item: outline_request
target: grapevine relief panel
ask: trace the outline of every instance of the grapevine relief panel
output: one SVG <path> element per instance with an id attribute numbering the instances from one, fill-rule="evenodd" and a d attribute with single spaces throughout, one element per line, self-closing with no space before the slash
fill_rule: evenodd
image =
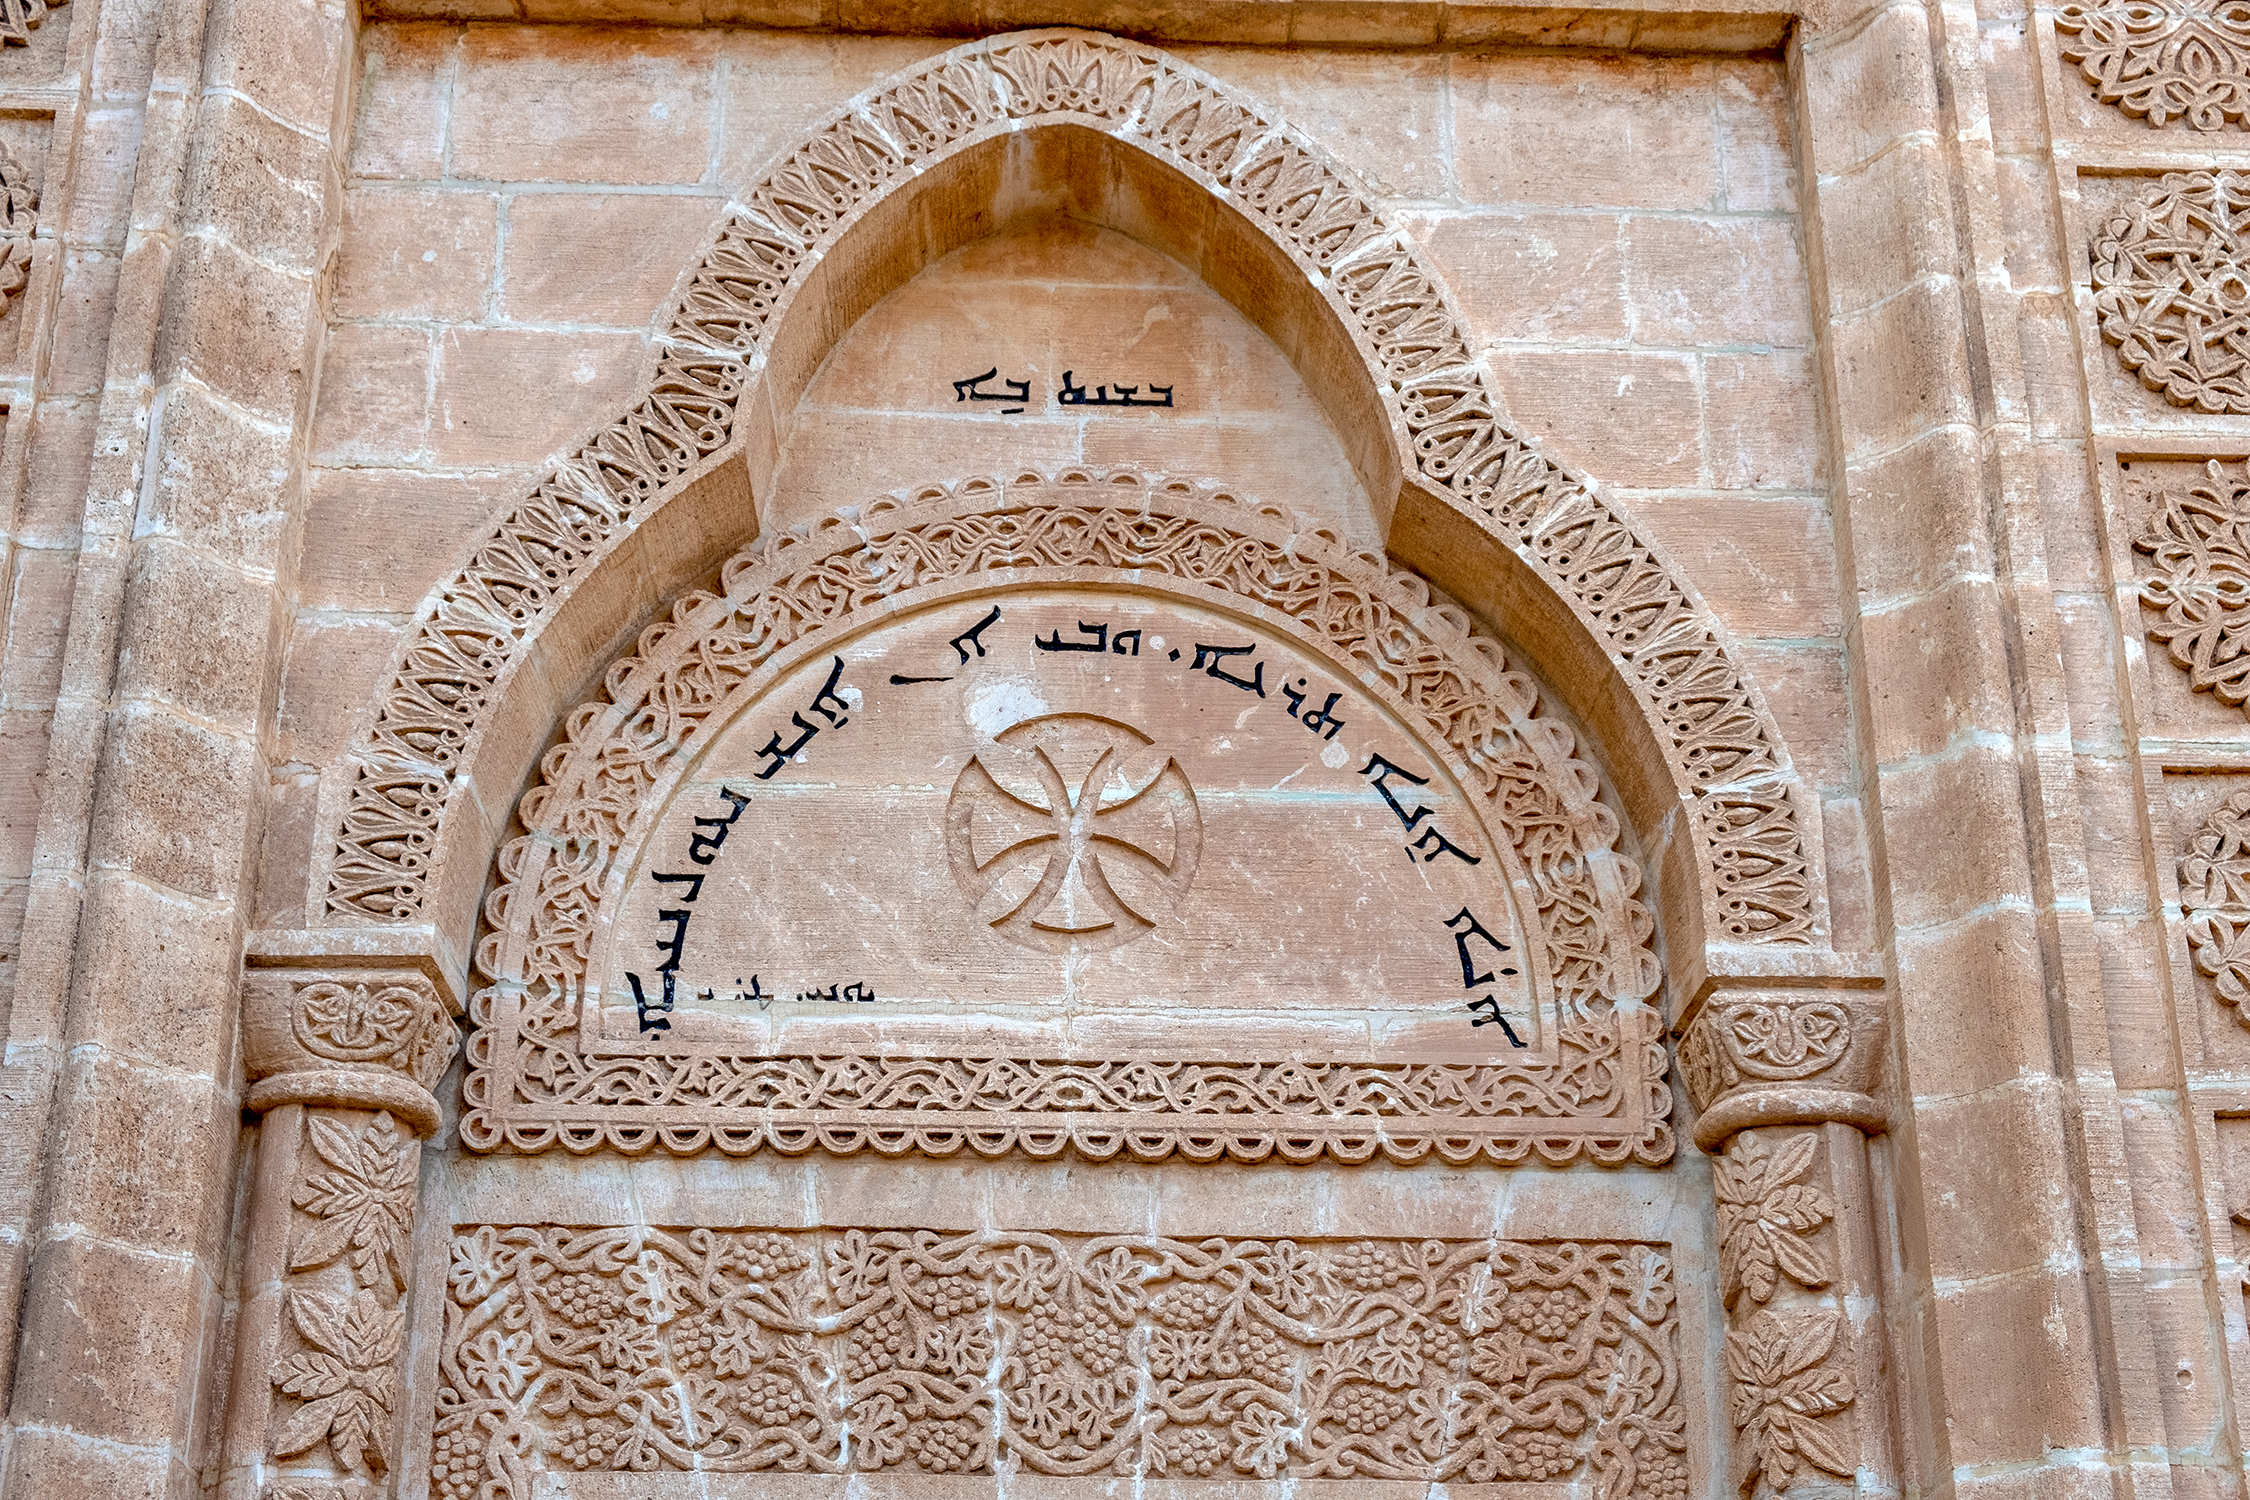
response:
<path id="1" fill-rule="evenodd" d="M 479 1225 L 455 1233 L 439 1371 L 432 1493 L 449 1500 L 525 1497 L 538 1470 L 734 1471 L 1114 1474 L 1249 1480 L 1323 1476 L 1460 1482 L 1592 1480 L 1602 1497 L 1683 1500 L 1689 1482 L 1669 1249 L 1642 1243 L 1364 1240 L 1349 1242 L 1010 1233 L 541 1228 Z"/>
<path id="2" fill-rule="evenodd" d="M 1664 741 L 1699 844 L 1721 938 L 1741 942 L 1810 942 L 1815 903 L 1780 738 L 1701 607 L 1609 503 L 1509 434 L 1441 289 L 1411 245 L 1316 147 L 1206 77 L 1152 49 L 1080 32 L 1046 32 L 999 38 L 956 49 L 868 95 L 794 151 L 720 233 L 665 331 L 663 356 L 646 398 L 569 458 L 489 536 L 416 631 L 361 754 L 334 856 L 325 906 L 339 920 L 408 921 L 419 916 L 443 813 L 485 711 L 560 598 L 671 486 L 734 440 L 737 405 L 757 379 L 780 313 L 858 211 L 915 173 L 997 132 L 1049 116 L 1091 125 L 1163 161 L 1236 206 L 1306 271 L 1350 329 L 1409 441 L 1404 457 L 1416 479 L 1487 519 L 1603 640 Z"/>

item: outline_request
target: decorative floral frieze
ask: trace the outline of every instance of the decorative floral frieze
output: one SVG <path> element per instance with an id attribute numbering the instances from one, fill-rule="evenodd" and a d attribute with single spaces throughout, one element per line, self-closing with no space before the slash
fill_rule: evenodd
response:
<path id="1" fill-rule="evenodd" d="M 2250 569 L 2250 479 L 2232 473 L 2215 459 L 2204 466 L 2202 481 L 2158 490 L 2148 517 L 2132 545 L 2152 563 L 2140 580 L 2140 601 L 2152 615 L 2145 628 L 2150 639 L 2167 646 L 2173 662 L 2187 672 L 2190 690 L 2209 693 L 2236 708 L 2250 698 Z"/>
<path id="2" fill-rule="evenodd" d="M 1801 944 L 1812 940 L 1812 884 L 1779 736 L 1702 607 L 1616 509 L 1505 430 L 1467 338 L 1414 248 L 1316 147 L 1210 79 L 1154 49 L 1084 32 L 1048 32 L 994 38 L 955 49 L 859 98 L 749 192 L 689 281 L 646 396 L 561 465 L 487 537 L 416 628 L 363 747 L 338 834 L 325 905 L 336 919 L 401 922 L 418 915 L 445 807 L 482 717 L 560 599 L 661 494 L 734 439 L 738 403 L 759 377 L 780 310 L 871 201 L 973 143 L 1045 117 L 1103 131 L 1167 164 L 1249 217 L 1326 295 L 1370 361 L 1370 387 L 1391 407 L 1417 480 L 1485 517 L 1604 643 L 1663 737 L 1680 793 L 1690 802 L 1720 938 Z"/>
<path id="3" fill-rule="evenodd" d="M 2250 267 L 2244 261 L 2246 214 L 2250 214 L 2250 178 L 2233 171 L 2171 173 L 2123 210 L 2104 219 L 2091 244 L 2094 302 L 2101 332 L 2125 368 L 2176 405 L 2211 413 L 2250 413 Z"/>
<path id="4" fill-rule="evenodd" d="M 1563 1030 L 1558 1063 L 1424 1064 L 1256 1062 L 1220 1065 L 1156 1061 L 1073 1062 L 1010 1058 L 601 1054 L 579 1049 L 567 1008 L 553 1003 L 522 1008 L 481 999 L 461 1139 L 471 1150 L 585 1149 L 598 1142 L 623 1151 L 802 1151 L 1053 1156 L 1067 1149 L 1090 1159 L 1369 1160 L 1516 1163 L 1527 1161 L 1663 1164 L 1675 1151 L 1660 1023 L 1647 1011 L 1622 1012 Z"/>
<path id="5" fill-rule="evenodd" d="M 588 1470 L 998 1473 L 1234 1480 L 1322 1477 L 1467 1483 L 1589 1481 L 1602 1496 L 1684 1500 L 1687 1438 L 1675 1343 L 1675 1285 L 1666 1247 L 1626 1243 L 1362 1240 L 1355 1242 L 854 1230 L 574 1229 L 482 1226 L 456 1232 L 440 1361 L 430 1493 L 441 1500 L 509 1500 L 541 1492 L 539 1474 Z"/>
<path id="6" fill-rule="evenodd" d="M 2242 121 L 2250 106 L 2250 12 L 2225 0 L 2101 0 L 2064 6 L 2055 16 L 2062 59 L 2079 64 L 2097 99 L 2159 129 L 2177 121 L 2198 132 L 2211 132 Z"/>

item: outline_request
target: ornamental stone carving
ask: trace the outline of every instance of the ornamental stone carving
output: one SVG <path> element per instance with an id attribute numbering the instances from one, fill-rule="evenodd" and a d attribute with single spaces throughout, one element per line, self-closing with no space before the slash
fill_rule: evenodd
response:
<path id="1" fill-rule="evenodd" d="M 475 962 L 490 984 L 475 996 L 462 1141 L 473 1149 L 620 1148 L 1006 1153 L 1362 1160 L 1667 1161 L 1672 1149 L 1660 1019 L 1644 1005 L 1659 979 L 1635 866 L 1567 727 L 1541 713 L 1536 687 L 1428 585 L 1274 511 L 1254 511 L 1213 490 L 1077 474 L 935 490 L 739 553 L 720 570 L 720 593 L 690 595 L 604 676 L 606 695 L 575 710 L 518 812 L 527 832 L 505 847 Z M 1267 702 L 1291 777 L 1327 778 L 1378 814 L 1366 883 L 1403 864 L 1431 906 L 1418 948 L 1439 991 L 1454 986 L 1453 1061 L 1299 1054 L 1072 1056 L 1056 1031 L 1048 1055 L 793 1048 L 726 1040 L 762 1036 L 767 1000 L 753 957 L 680 986 L 693 916 L 705 880 L 749 879 L 769 908 L 783 908 L 792 870 L 718 862 L 739 819 L 771 804 L 768 778 L 896 711 L 933 730 L 925 710 L 884 706 L 951 677 L 872 675 L 864 692 L 822 632 L 868 642 L 870 623 L 919 620 L 915 600 L 1033 586 L 1104 590 L 1055 617 L 1075 623 L 1102 598 L 1130 599 L 1164 629 L 1204 630 L 1171 610 L 1230 602 L 1290 631 L 1269 647 L 1225 646 L 1239 673 L 1136 627 L 1131 658 L 1105 649 L 1099 683 L 1135 669 L 1217 694 L 1233 753 L 1250 754 L 1242 706 Z M 1078 745 L 1068 779 L 998 736 L 994 806 L 1062 805 L 1098 761 L 1144 737 L 1109 718 L 1100 741 Z M 959 672 L 1032 606 L 1022 592 L 982 593 L 904 648 Z M 1188 781 L 1136 826 L 1148 852 L 1112 863 L 1110 880 L 1140 866 L 1152 915 L 1190 858 Z M 729 777 L 709 770 L 709 817 L 668 814 L 680 768 L 718 755 L 739 718 L 753 747 L 767 722 L 789 725 Z M 1461 765 L 1468 802 L 1451 804 L 1393 740 L 1370 754 L 1378 704 Z M 1327 706 L 1381 684 L 1348 740 L 1328 739 L 1276 699 L 1316 711 L 1284 649 L 1336 684 Z M 623 880 L 669 817 L 688 839 L 659 896 L 636 897 Z M 751 713 L 785 652 L 804 664 L 803 709 Z M 1002 921 L 1058 880 L 1059 852 L 977 919 Z M 624 973 L 620 946 L 637 910 L 653 925 L 650 973 Z M 1108 785 L 1160 789 L 1178 770 L 1167 751 Z M 805 952 L 819 937 L 793 925 L 787 940 L 747 938 L 732 951 Z M 1057 631 L 1011 662 L 1088 660 Z M 1488 1047 L 1460 1007 L 1483 989 L 1501 1030 Z M 1521 868 L 1526 932 L 1501 920 L 1514 903 L 1500 869 Z M 749 838 L 751 852 L 789 846 L 779 825 Z M 811 807 L 829 772 L 817 771 L 789 805 Z M 1355 942 L 1395 941 L 1362 919 Z M 1010 676 L 990 685 L 1016 697 L 1032 689 Z M 954 841 L 958 790 L 940 817 Z M 1299 804 L 1284 819 L 1293 837 L 1308 815 Z M 892 838 L 866 864 L 900 859 Z"/>
<path id="2" fill-rule="evenodd" d="M 2250 267 L 2245 267 L 2243 230 L 2250 203 L 2250 179 L 2236 172 L 2170 173 L 2125 210 L 2106 218 L 2090 245 L 2095 306 L 2104 339 L 2116 348 L 2121 365 L 2174 404 L 2210 413 L 2250 413 Z"/>
<path id="3" fill-rule="evenodd" d="M 2239 1024 L 2250 1027 L 2244 1003 L 2250 996 L 2250 791 L 2236 792 L 2206 819 L 2179 860 L 2180 901 L 2189 944 L 2199 971 L 2211 979 L 2216 996 Z"/>
<path id="4" fill-rule="evenodd" d="M 507 1500 L 544 1492 L 538 1476 L 576 1471 L 1029 1474 L 1228 1481 L 1319 1478 L 1467 1483 L 1589 1481 L 1601 1495 L 1683 1500 L 1688 1480 L 1670 1247 L 1637 1243 L 1258 1239 L 840 1230 L 574 1229 L 480 1225 L 455 1233 L 441 1353 L 430 1493 L 445 1500 Z M 1800 1427 L 1801 1451 L 1828 1452 Z"/>
<path id="5" fill-rule="evenodd" d="M 412 635 L 359 758 L 334 850 L 325 908 L 340 923 L 416 919 L 446 810 L 486 712 L 559 602 L 609 549 L 701 465 L 737 441 L 737 407 L 764 376 L 766 353 L 812 270 L 874 201 L 949 157 L 1004 132 L 1051 120 L 1101 132 L 1169 166 L 1240 213 L 1299 268 L 1360 347 L 1371 391 L 1393 414 L 1403 478 L 1482 520 L 1586 623 L 1659 733 L 1700 850 L 1716 940 L 1802 944 L 1813 938 L 1813 885 L 1781 740 L 1705 610 L 1620 513 L 1509 433 L 1442 289 L 1406 239 L 1319 149 L 1217 83 L 1154 49 L 1082 32 L 1040 32 L 994 38 L 957 48 L 868 94 L 792 152 L 775 174 L 750 191 L 695 272 L 666 330 L 656 376 L 644 398 L 570 457 L 492 532 Z"/>
<path id="6" fill-rule="evenodd" d="M 2101 0 L 2065 6 L 2055 15 L 2062 58 L 2079 64 L 2097 99 L 2159 129 L 2177 121 L 2198 132 L 2217 131 L 2242 120 L 2250 104 L 2250 17 L 2239 5 L 2211 0 Z"/>
<path id="7" fill-rule="evenodd" d="M 1743 1493 L 1762 1485 L 1774 1491 L 1851 1476 L 1859 1470 L 1859 1441 L 1850 1412 L 1857 1396 L 1855 1335 L 1846 1319 L 1846 1283 L 1867 1284 L 1839 1267 L 1841 1215 L 1868 1213 L 1865 1195 L 1839 1192 L 1838 1156 L 1849 1158 L 1854 1182 L 1865 1183 L 1863 1132 L 1883 1129 L 1883 1111 L 1871 1095 L 1881 1070 L 1885 1012 L 1877 989 L 1774 989 L 1716 986 L 1693 1007 L 1680 1042 L 1682 1073 L 1699 1111 L 1694 1137 L 1714 1160 L 1722 1297 L 1731 1322 L 1723 1345 Z"/>
<path id="8" fill-rule="evenodd" d="M 411 1239 L 423 1137 L 438 1128 L 439 1110 L 430 1092 L 457 1050 L 453 1020 L 432 982 L 417 971 L 251 969 L 244 980 L 244 1052 L 254 1083 L 244 1101 L 260 1118 L 253 1224 L 243 1269 L 248 1284 L 272 1289 L 246 1302 L 236 1342 L 237 1395 L 230 1410 L 229 1450 L 250 1464 L 261 1500 L 361 1500 L 380 1492 L 399 1462 Z"/>
<path id="9" fill-rule="evenodd" d="M 2148 517 L 2132 545 L 2150 561 L 2139 582 L 2148 638 L 2165 645 L 2174 664 L 2186 671 L 2191 690 L 2210 693 L 2229 706 L 2241 707 L 2250 691 L 2250 537 L 2243 525 L 2250 517 L 2250 478 L 2238 477 L 2216 460 L 2205 464 L 2202 481 L 2158 490 Z"/>

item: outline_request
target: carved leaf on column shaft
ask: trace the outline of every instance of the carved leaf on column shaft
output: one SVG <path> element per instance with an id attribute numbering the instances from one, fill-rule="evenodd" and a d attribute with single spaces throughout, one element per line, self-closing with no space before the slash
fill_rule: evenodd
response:
<path id="1" fill-rule="evenodd" d="M 2187 939 L 2199 970 L 2212 979 L 2218 1000 L 2230 1007 L 2237 1022 L 2250 1028 L 2250 1023 L 2250 898 L 2250 791 L 2235 792 L 2208 818 L 2192 839 L 2179 864 L 2180 896 Z"/>
<path id="2" fill-rule="evenodd" d="M 351 1471 L 387 1469 L 382 1444 L 397 1405 L 398 1379 L 394 1366 L 404 1346 L 404 1309 L 383 1306 L 371 1291 L 359 1290 L 337 1297 L 294 1288 L 287 1299 L 292 1323 L 310 1349 L 285 1356 L 275 1374 L 274 1384 L 303 1403 L 274 1436 L 272 1450 L 277 1457 L 295 1457 L 326 1441 L 339 1464 Z"/>
<path id="3" fill-rule="evenodd" d="M 1849 1478 L 1857 1468 L 1832 1427 L 1821 1419 L 1846 1410 L 1856 1396 L 1848 1375 L 1823 1367 L 1835 1347 L 1841 1320 L 1835 1311 L 1817 1311 L 1784 1316 L 1761 1311 L 1743 1327 L 1728 1331 L 1723 1354 L 1734 1385 L 1730 1414 L 1753 1471 L 1743 1486 L 1746 1494 L 1758 1476 L 1775 1491 L 1785 1490 L 1816 1470 Z"/>
<path id="4" fill-rule="evenodd" d="M 1685 1412 L 1674 1345 L 1674 1282 L 1664 1247 L 1620 1243 L 1367 1240 L 1318 1245 L 1287 1240 L 852 1230 L 569 1229 L 485 1226 L 456 1233 L 439 1375 L 431 1492 L 435 1500 L 525 1500 L 542 1470 L 1028 1473 L 1238 1480 L 1290 1477 L 1547 1482 L 1580 1475 L 1609 1500 L 1683 1500 L 1687 1481 Z"/>
<path id="5" fill-rule="evenodd" d="M 1771 1150 L 1754 1130 L 1738 1134 L 1714 1164 L 1724 1302 L 1731 1310 L 1745 1292 L 1758 1305 L 1770 1300 L 1782 1275 L 1811 1290 L 1826 1287 L 1832 1278 L 1808 1239 L 1835 1215 L 1835 1201 L 1822 1187 L 1798 1181 L 1814 1167 L 1819 1139 L 1809 1131 L 1786 1136 L 1780 1148 Z"/>
<path id="6" fill-rule="evenodd" d="M 379 1273 L 398 1289 L 405 1288 L 405 1262 L 412 1221 L 419 1155 L 418 1143 L 401 1135 L 388 1113 L 378 1113 L 365 1131 L 357 1135 L 333 1118 L 315 1113 L 307 1123 L 313 1151 L 333 1170 L 315 1173 L 293 1193 L 292 1202 L 314 1216 L 316 1222 L 302 1234 L 289 1260 L 292 1272 L 320 1267 L 347 1255 L 362 1284 L 372 1285 Z"/>
<path id="7" fill-rule="evenodd" d="M 2250 266 L 2245 265 L 2245 228 L 2250 226 L 2250 179 L 2236 172 L 2171 173 L 2123 212 L 2109 216 L 2096 232 L 2091 245 L 2093 297 L 2101 331 L 2126 369 L 2176 405 L 2211 413 L 2250 413 Z"/>
<path id="8" fill-rule="evenodd" d="M 2077 62 L 2099 100 L 2160 129 L 2177 119 L 2198 132 L 2218 131 L 2250 110 L 2250 12 L 2224 0 L 2098 0 L 2093 4 L 2070 4 L 2056 14 L 2060 54 L 2066 61 Z"/>

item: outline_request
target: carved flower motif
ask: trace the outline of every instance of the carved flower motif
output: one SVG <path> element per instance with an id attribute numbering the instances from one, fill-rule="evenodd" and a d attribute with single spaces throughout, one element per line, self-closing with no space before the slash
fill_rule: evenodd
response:
<path id="1" fill-rule="evenodd" d="M 498 1330 L 489 1329 L 462 1349 L 461 1360 L 464 1374 L 474 1384 L 482 1387 L 495 1398 L 512 1399 L 520 1393 L 526 1381 L 537 1371 L 540 1361 L 532 1351 L 532 1335 L 527 1331 L 505 1336 Z"/>
<path id="2" fill-rule="evenodd" d="M 1716 1161 L 1714 1178 L 1721 1243 L 1722 1288 L 1726 1305 L 1731 1309 L 1745 1290 L 1760 1305 L 1771 1299 L 1781 1274 L 1808 1288 L 1826 1287 L 1830 1279 L 1819 1257 L 1804 1240 L 1835 1215 L 1834 1201 L 1822 1188 L 1797 1182 L 1813 1166 L 1819 1138 L 1810 1132 L 1789 1136 L 1778 1151 L 1771 1151 L 1755 1130 L 1737 1134 L 1727 1153 Z"/>
<path id="3" fill-rule="evenodd" d="M 1834 1433 L 1819 1419 L 1849 1407 L 1855 1395 L 1850 1379 L 1841 1372 L 1820 1368 L 1833 1349 L 1839 1322 L 1836 1312 L 1805 1313 L 1787 1322 L 1768 1311 L 1757 1314 L 1747 1326 L 1727 1333 L 1723 1357 L 1735 1383 L 1730 1416 L 1753 1466 L 1771 1488 L 1784 1491 L 1808 1467 L 1847 1477 L 1856 1470 Z"/>
<path id="4" fill-rule="evenodd" d="M 312 1176 L 294 1192 L 291 1201 L 318 1220 L 300 1238 L 290 1262 L 292 1271 L 324 1266 L 349 1253 L 354 1271 L 365 1284 L 380 1270 L 397 1289 L 405 1286 L 403 1263 L 411 1227 L 419 1145 L 401 1135 L 388 1112 L 382 1112 L 357 1137 L 332 1117 L 314 1112 L 307 1122 L 312 1149 L 334 1170 Z"/>
<path id="5" fill-rule="evenodd" d="M 398 1396 L 394 1362 L 403 1348 L 404 1310 L 384 1308 L 371 1291 L 355 1291 L 345 1298 L 293 1290 L 287 1299 L 292 1322 L 311 1350 L 293 1353 L 280 1362 L 273 1383 L 303 1403 L 274 1437 L 272 1448 L 277 1457 L 293 1457 L 326 1440 L 339 1464 L 352 1472 L 385 1468 L 380 1444 Z"/>

